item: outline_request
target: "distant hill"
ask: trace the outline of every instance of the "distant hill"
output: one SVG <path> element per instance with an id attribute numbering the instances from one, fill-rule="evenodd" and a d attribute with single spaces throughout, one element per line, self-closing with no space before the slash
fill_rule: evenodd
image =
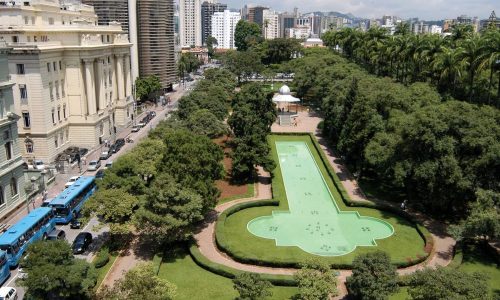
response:
<path id="1" fill-rule="evenodd" d="M 353 15 L 352 13 L 347 13 L 347 14 L 335 11 L 327 12 L 315 11 L 317 12 L 311 12 L 314 13 L 316 15 L 331 16 L 340 17 L 348 19 L 354 20 L 363 19 Z"/>

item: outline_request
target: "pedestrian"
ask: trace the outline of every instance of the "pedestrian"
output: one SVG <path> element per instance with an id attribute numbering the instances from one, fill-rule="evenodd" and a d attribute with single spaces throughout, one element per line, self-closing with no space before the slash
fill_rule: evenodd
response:
<path id="1" fill-rule="evenodd" d="M 45 189 L 42 194 L 43 196 L 42 197 L 42 201 L 48 200 L 47 199 L 48 197 L 48 193 L 46 189 Z"/>

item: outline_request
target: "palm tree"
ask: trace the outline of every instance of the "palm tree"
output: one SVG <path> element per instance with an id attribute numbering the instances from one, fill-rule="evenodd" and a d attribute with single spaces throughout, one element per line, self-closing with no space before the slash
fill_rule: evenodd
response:
<path id="1" fill-rule="evenodd" d="M 498 67 L 498 63 L 500 60 L 500 31 L 496 30 L 488 30 L 483 34 L 482 38 L 482 42 L 480 54 L 478 58 L 478 62 L 479 68 L 484 70 L 489 69 L 489 81 L 488 90 L 487 103 L 490 104 L 491 98 L 491 89 L 493 85 L 493 77 L 495 72 L 499 71 Z M 500 101 L 500 77 L 499 75 L 498 92 L 497 96 Z"/>
<path id="2" fill-rule="evenodd" d="M 407 22 L 400 22 L 400 23 L 396 25 L 396 27 L 394 35 L 402 35 L 404 36 L 410 34 L 410 29 L 411 31 L 410 24 Z"/>
<path id="3" fill-rule="evenodd" d="M 448 90 L 452 87 L 452 94 L 455 94 L 457 80 L 462 76 L 463 68 L 463 64 L 462 55 L 463 49 L 459 48 L 455 49 L 446 47 L 442 47 L 441 52 L 437 54 L 432 64 L 434 69 L 439 75 L 439 79 L 438 84 Z"/>
<path id="4" fill-rule="evenodd" d="M 469 102 L 473 103 L 472 100 L 474 93 L 474 81 L 476 72 L 480 71 L 479 66 L 481 65 L 479 60 L 482 49 L 480 44 L 481 40 L 476 34 L 474 36 L 465 40 L 461 43 L 462 49 L 463 47 L 462 56 L 463 64 L 467 70 L 468 75 L 469 95 Z"/>

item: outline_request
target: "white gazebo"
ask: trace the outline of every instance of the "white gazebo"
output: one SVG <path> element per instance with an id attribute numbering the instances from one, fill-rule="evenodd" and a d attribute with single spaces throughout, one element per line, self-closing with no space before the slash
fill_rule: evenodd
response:
<path id="1" fill-rule="evenodd" d="M 287 85 L 283 85 L 279 90 L 279 93 L 276 93 L 273 98 L 273 101 L 277 103 L 278 112 L 280 125 L 292 125 L 292 119 L 298 118 L 298 102 L 300 102 L 300 99 L 295 97 L 291 95 L 290 89 Z M 290 112 L 290 103 L 295 103 L 296 108 L 295 112 Z M 286 107 L 286 112 L 285 110 Z"/>

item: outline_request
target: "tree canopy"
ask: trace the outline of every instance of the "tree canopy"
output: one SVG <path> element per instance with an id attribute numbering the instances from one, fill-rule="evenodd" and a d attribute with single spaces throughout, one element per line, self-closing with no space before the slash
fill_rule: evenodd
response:
<path id="1" fill-rule="evenodd" d="M 388 254 L 384 252 L 378 251 L 359 255 L 353 260 L 353 266 L 352 275 L 347 278 L 346 284 L 350 294 L 357 298 L 367 300 L 377 300 L 388 299 L 388 296 L 398 290 L 396 267 L 392 265 Z"/>
<path id="2" fill-rule="evenodd" d="M 234 36 L 235 46 L 239 51 L 245 51 L 249 49 L 252 45 L 258 43 L 262 38 L 262 33 L 261 29 L 258 24 L 244 20 L 240 20 L 237 24 L 235 30 Z"/>
<path id="3" fill-rule="evenodd" d="M 94 285 L 96 284 L 97 275 L 93 266 L 83 260 L 74 258 L 70 245 L 66 241 L 60 240 L 55 241 L 39 241 L 32 244 L 28 247 L 23 263 L 23 267 L 27 274 L 23 279 L 18 279 L 17 283 L 26 289 L 26 294 L 29 299 L 89 299 L 92 294 Z"/>
<path id="4" fill-rule="evenodd" d="M 152 75 L 142 78 L 137 78 L 135 82 L 135 90 L 136 96 L 141 102 L 147 101 L 154 100 L 158 92 L 162 89 L 161 83 L 159 77 Z"/>
<path id="5" fill-rule="evenodd" d="M 337 279 L 329 265 L 319 260 L 310 260 L 304 264 L 300 270 L 296 272 L 294 276 L 298 284 L 299 291 L 298 298 L 306 300 L 318 300 L 329 299 L 332 297 L 337 295 Z"/>
<path id="6" fill-rule="evenodd" d="M 236 291 L 238 291 L 239 295 L 237 299 L 242 300 L 257 300 L 264 299 L 273 295 L 270 289 L 272 286 L 270 282 L 265 280 L 261 279 L 259 275 L 255 273 L 251 273 L 243 272 L 235 277 L 233 280 L 233 286 Z"/>

